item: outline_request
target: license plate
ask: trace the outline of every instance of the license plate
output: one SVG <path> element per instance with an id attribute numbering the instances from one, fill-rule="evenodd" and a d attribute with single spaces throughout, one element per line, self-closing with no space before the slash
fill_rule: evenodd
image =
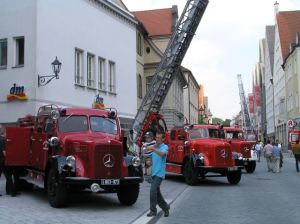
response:
<path id="1" fill-rule="evenodd" d="M 237 171 L 238 169 L 238 167 L 230 167 L 229 166 L 228 171 Z"/>
<path id="2" fill-rule="evenodd" d="M 120 184 L 120 180 L 118 179 L 102 179 L 101 181 L 101 185 L 119 185 Z"/>

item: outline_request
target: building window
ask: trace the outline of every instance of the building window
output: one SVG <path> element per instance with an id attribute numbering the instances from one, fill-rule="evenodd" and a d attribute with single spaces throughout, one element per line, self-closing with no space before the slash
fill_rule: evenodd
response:
<path id="1" fill-rule="evenodd" d="M 0 39 L 0 68 L 6 68 L 7 64 L 7 39 Z"/>
<path id="2" fill-rule="evenodd" d="M 140 33 L 138 33 L 137 36 L 137 51 L 138 55 L 142 56 L 142 52 L 143 54 L 142 49 L 143 49 L 142 46 L 142 37 Z"/>
<path id="3" fill-rule="evenodd" d="M 152 80 L 153 78 L 153 76 L 149 76 L 147 77 L 146 78 L 146 92 L 150 89 Z"/>
<path id="4" fill-rule="evenodd" d="M 95 56 L 91 54 L 87 54 L 87 86 L 90 87 L 94 88 L 95 86 Z"/>
<path id="5" fill-rule="evenodd" d="M 116 76 L 115 72 L 116 74 L 115 68 L 116 70 L 115 65 L 115 63 L 111 61 L 109 61 L 109 92 L 114 93 L 116 93 Z"/>
<path id="6" fill-rule="evenodd" d="M 140 74 L 138 75 L 137 88 L 137 92 L 138 98 L 142 98 L 142 78 Z"/>
<path id="7" fill-rule="evenodd" d="M 16 48 L 15 57 L 16 55 L 15 60 L 16 64 L 14 65 L 19 66 L 23 66 L 24 64 L 24 58 L 25 42 L 24 37 L 18 37 L 14 38 L 15 40 L 15 50 Z"/>
<path id="8" fill-rule="evenodd" d="M 105 59 L 101 58 L 99 58 L 98 61 L 98 88 L 101 90 L 106 90 L 105 85 Z"/>
<path id="9" fill-rule="evenodd" d="M 75 49 L 75 83 L 78 84 L 82 85 L 84 84 L 83 69 L 83 51 L 78 49 Z"/>

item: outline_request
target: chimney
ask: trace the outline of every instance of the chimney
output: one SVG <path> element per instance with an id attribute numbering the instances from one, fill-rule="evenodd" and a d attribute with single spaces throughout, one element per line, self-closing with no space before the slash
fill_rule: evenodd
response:
<path id="1" fill-rule="evenodd" d="M 296 35 L 296 44 L 299 45 L 300 45 L 300 33 L 299 31 Z"/>
<path id="2" fill-rule="evenodd" d="M 172 33 L 175 29 L 178 18 L 178 9 L 177 5 L 173 5 L 172 8 Z"/>
<path id="3" fill-rule="evenodd" d="M 279 3 L 276 1 L 274 4 L 274 9 L 275 17 L 276 15 L 279 11 Z"/>

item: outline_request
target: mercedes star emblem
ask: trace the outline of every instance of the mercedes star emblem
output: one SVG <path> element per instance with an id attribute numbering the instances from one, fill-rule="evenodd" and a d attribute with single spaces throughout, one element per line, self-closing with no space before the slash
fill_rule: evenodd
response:
<path id="1" fill-rule="evenodd" d="M 103 158 L 103 162 L 104 166 L 110 168 L 114 166 L 115 162 L 115 158 L 114 156 L 110 154 L 106 154 Z"/>

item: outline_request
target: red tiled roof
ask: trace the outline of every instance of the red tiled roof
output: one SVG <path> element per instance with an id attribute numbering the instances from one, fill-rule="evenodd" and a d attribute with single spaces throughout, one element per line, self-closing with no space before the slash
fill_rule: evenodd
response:
<path id="1" fill-rule="evenodd" d="M 168 8 L 164 9 L 158 9 L 154 10 L 140 11 L 132 12 L 137 19 L 137 20 L 143 24 L 149 35 L 150 36 L 162 36 L 171 35 L 172 33 L 172 8 Z"/>
<path id="2" fill-rule="evenodd" d="M 282 51 L 283 60 L 285 60 L 289 53 L 289 47 L 291 43 L 295 43 L 296 39 L 296 33 L 300 32 L 300 10 L 296 10 L 298 11 L 282 11 L 277 14 L 277 21 L 280 39 Z"/>

